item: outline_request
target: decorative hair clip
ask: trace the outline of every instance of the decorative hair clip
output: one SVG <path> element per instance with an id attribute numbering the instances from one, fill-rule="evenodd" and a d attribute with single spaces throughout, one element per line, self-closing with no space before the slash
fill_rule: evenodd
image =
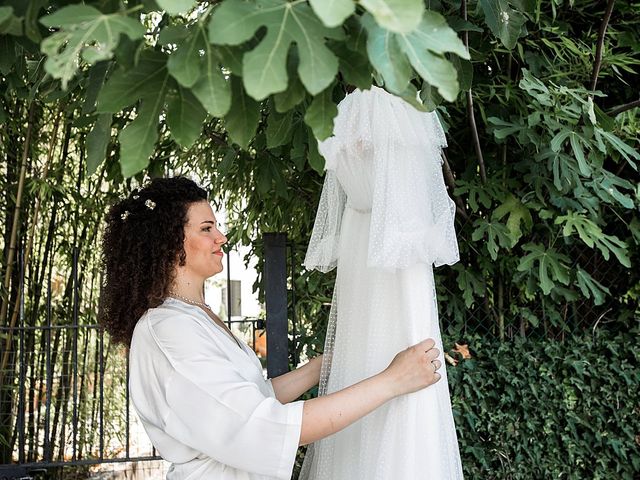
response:
<path id="1" fill-rule="evenodd" d="M 157 204 L 150 199 L 148 199 L 145 201 L 145 205 L 148 209 L 153 210 L 155 207 L 156 205 Z"/>
<path id="2" fill-rule="evenodd" d="M 130 214 L 130 213 L 128 210 L 126 211 L 125 212 L 121 214 L 121 218 L 124 222 L 127 219 Z"/>
<path id="3" fill-rule="evenodd" d="M 139 199 L 139 195 L 135 194 L 132 196 L 132 199 L 136 200 Z"/>

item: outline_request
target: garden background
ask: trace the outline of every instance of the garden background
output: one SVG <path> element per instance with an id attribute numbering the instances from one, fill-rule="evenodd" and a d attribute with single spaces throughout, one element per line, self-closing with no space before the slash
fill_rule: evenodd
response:
<path id="1" fill-rule="evenodd" d="M 201 179 L 216 203 L 229 211 L 230 241 L 249 245 L 260 260 L 263 232 L 286 232 L 292 245 L 296 300 L 291 306 L 301 324 L 291 357 L 321 352 L 334 277 L 301 269 L 323 180 L 323 162 L 315 141 L 330 136 L 337 104 L 350 88 L 380 85 L 423 110 L 436 110 L 447 132 L 448 145 L 443 161 L 446 183 L 456 203 L 461 262 L 436 270 L 442 327 L 450 360 L 448 370 L 463 463 L 467 478 L 636 478 L 640 470 L 640 378 L 638 344 L 640 309 L 640 183 L 638 143 L 640 135 L 640 3 L 632 1 L 494 0 L 465 1 L 377 0 L 292 0 L 97 0 L 93 1 L 5 0 L 0 7 L 0 118 L 2 269 L 0 401 L 0 454 L 3 463 L 64 459 L 64 445 L 69 441 L 71 397 L 81 400 L 74 417 L 81 427 L 73 441 L 75 459 L 95 456 L 97 330 L 78 339 L 61 329 L 37 330 L 42 325 L 95 324 L 100 284 L 99 238 L 107 206 L 150 177 L 180 173 Z M 107 340 L 107 433 L 117 446 L 124 404 L 122 351 Z M 53 385 L 43 382 L 46 355 L 55 372 Z M 16 411 L 16 399 L 21 391 L 29 397 L 27 411 Z M 19 456 L 19 424 L 27 435 Z M 42 414 L 45 404 L 53 405 L 53 419 Z M 46 354 L 46 334 L 55 348 Z M 19 341 L 26 353 L 18 358 Z"/>

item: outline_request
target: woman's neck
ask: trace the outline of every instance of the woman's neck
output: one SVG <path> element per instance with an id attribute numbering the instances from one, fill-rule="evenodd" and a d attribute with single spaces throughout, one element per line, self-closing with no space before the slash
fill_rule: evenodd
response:
<path id="1" fill-rule="evenodd" d="M 170 293 L 173 293 L 185 298 L 198 302 L 204 302 L 204 280 L 189 278 L 178 273 L 171 286 L 170 287 Z"/>

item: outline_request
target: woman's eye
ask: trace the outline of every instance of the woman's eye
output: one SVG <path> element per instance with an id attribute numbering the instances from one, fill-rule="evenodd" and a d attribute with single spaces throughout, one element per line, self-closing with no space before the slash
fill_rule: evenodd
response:
<path id="1" fill-rule="evenodd" d="M 204 226 L 203 231 L 208 232 L 212 231 L 211 230 L 211 227 L 209 226 L 210 227 L 205 227 Z"/>

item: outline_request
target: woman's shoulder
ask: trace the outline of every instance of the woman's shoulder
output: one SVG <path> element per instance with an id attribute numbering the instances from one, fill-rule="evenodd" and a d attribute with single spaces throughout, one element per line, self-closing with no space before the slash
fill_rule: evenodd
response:
<path id="1" fill-rule="evenodd" d="M 170 299 L 166 299 L 163 303 L 156 307 L 148 309 L 139 320 L 134 333 L 134 337 L 137 335 L 149 335 L 157 342 L 163 343 L 180 341 L 184 339 L 192 340 L 207 334 L 206 325 L 193 309 L 183 305 Z"/>

